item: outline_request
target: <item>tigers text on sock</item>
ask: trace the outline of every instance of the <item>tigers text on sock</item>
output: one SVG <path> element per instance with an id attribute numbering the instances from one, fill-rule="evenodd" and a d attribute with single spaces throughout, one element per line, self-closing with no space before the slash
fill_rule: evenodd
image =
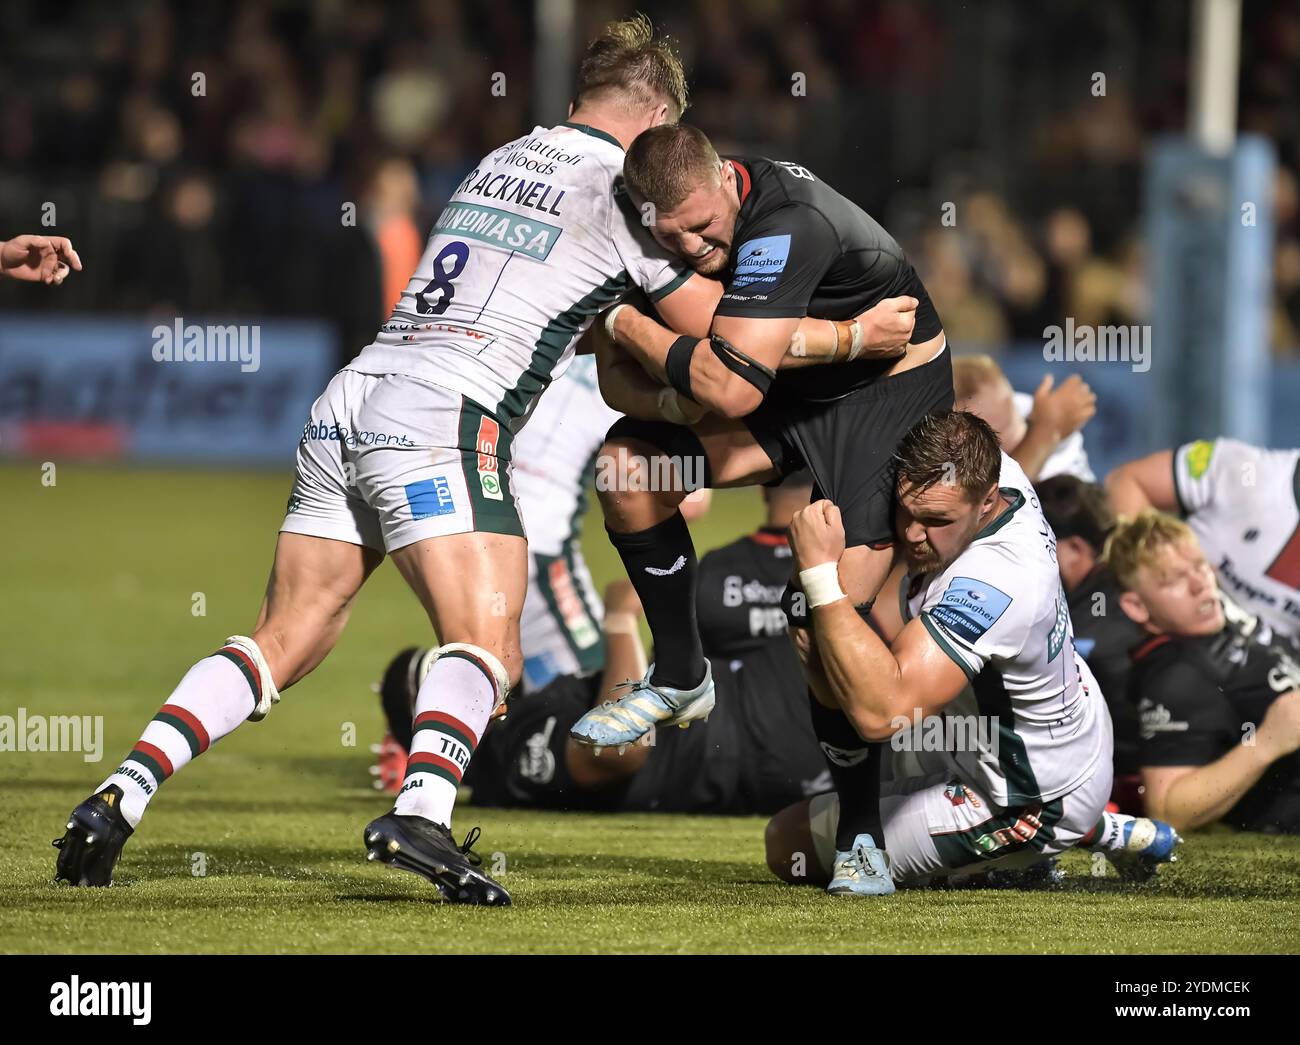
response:
<path id="1" fill-rule="evenodd" d="M 103 744 L 103 716 L 64 716 L 28 715 L 26 707 L 18 707 L 16 716 L 0 715 L 0 752 L 82 752 L 84 761 L 89 764 L 102 760 Z"/>

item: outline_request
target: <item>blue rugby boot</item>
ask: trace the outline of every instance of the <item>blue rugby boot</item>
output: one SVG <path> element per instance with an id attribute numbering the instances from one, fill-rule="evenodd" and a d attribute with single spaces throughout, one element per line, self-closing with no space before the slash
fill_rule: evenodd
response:
<path id="1" fill-rule="evenodd" d="M 828 893 L 834 895 L 869 896 L 883 896 L 893 894 L 896 890 L 891 876 L 886 851 L 876 846 L 874 839 L 869 833 L 858 834 L 849 852 L 836 852 L 833 876 L 827 888 Z"/>
<path id="2" fill-rule="evenodd" d="M 616 701 L 606 702 L 588 711 L 570 730 L 570 735 L 576 742 L 597 748 L 626 746 L 637 741 L 654 728 L 676 725 L 686 729 L 692 721 L 706 720 L 715 705 L 715 689 L 709 662 L 705 659 L 705 677 L 698 685 L 689 691 L 651 683 L 654 666 L 652 662 L 643 678 L 622 683 L 630 690 Z"/>

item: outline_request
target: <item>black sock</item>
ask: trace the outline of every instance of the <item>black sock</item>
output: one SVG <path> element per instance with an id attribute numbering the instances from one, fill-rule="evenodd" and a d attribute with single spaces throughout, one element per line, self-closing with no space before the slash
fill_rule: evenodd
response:
<path id="1" fill-rule="evenodd" d="M 880 777 L 883 743 L 863 741 L 842 711 L 824 707 L 810 691 L 809 698 L 815 735 L 822 746 L 839 799 L 840 812 L 836 833 L 836 851 L 849 851 L 857 834 L 870 833 L 879 849 L 886 846 L 879 808 Z M 835 758 L 827 751 L 827 747 L 835 749 Z"/>
<path id="2" fill-rule="evenodd" d="M 680 689 L 692 689 L 703 680 L 705 668 L 696 610 L 697 561 L 689 529 L 680 512 L 675 512 L 668 519 L 646 530 L 625 534 L 608 531 L 611 542 L 619 553 L 628 575 L 640 599 L 653 637 L 655 658 L 654 682 Z"/>

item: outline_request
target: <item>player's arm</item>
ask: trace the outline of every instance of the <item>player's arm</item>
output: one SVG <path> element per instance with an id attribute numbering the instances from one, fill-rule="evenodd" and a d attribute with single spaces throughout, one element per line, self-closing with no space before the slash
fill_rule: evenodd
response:
<path id="1" fill-rule="evenodd" d="M 1257 731 L 1217 759 L 1204 765 L 1142 765 L 1142 776 L 1147 814 L 1165 820 L 1178 830 L 1192 829 L 1220 820 L 1259 781 L 1270 765 L 1300 748 L 1300 690 L 1292 690 L 1273 701 Z"/>
<path id="2" fill-rule="evenodd" d="M 1068 437 L 1083 427 L 1096 414 L 1096 397 L 1089 386 L 1077 375 L 1072 375 L 1054 390 L 1052 376 L 1044 376 L 1033 396 L 1033 406 L 1029 416 L 1025 435 L 1011 455 L 1023 469 L 1032 482 L 1037 480 L 1047 460 Z"/>
<path id="3" fill-rule="evenodd" d="M 1105 485 L 1112 509 L 1117 516 L 1133 516 L 1143 509 L 1152 508 L 1167 512 L 1177 512 L 1179 508 L 1173 469 L 1175 451 L 1166 449 L 1117 467 L 1106 477 Z"/>
<path id="4" fill-rule="evenodd" d="M 651 377 L 635 358 L 609 338 L 605 331 L 603 322 L 597 320 L 583 337 L 583 344 L 588 345 L 596 360 L 598 385 L 603 399 L 613 409 L 628 416 L 643 420 L 662 420 L 659 401 L 665 389 Z"/>
<path id="5" fill-rule="evenodd" d="M 886 358 L 904 353 L 914 325 L 918 300 L 908 295 L 883 300 L 853 320 L 841 321 L 809 317 L 801 318 L 775 368 L 784 369 L 848 361 L 859 358 Z M 692 275 L 683 285 L 656 302 L 656 309 L 667 328 L 678 335 L 691 335 L 702 341 L 708 338 L 724 287 L 719 281 Z"/>
<path id="6" fill-rule="evenodd" d="M 863 619 L 840 589 L 835 570 L 844 549 L 844 532 L 838 508 L 826 501 L 819 501 L 796 513 L 791 528 L 791 541 L 814 622 L 813 633 L 823 669 L 837 700 L 859 734 L 866 740 L 883 740 L 913 724 L 913 715 L 930 716 L 957 697 L 968 684 L 968 670 L 943 649 L 919 619 L 907 623 L 889 647 Z"/>

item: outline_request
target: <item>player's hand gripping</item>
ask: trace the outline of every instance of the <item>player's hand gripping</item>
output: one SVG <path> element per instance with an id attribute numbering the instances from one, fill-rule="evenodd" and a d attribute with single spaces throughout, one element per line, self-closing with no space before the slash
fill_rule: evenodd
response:
<path id="1" fill-rule="evenodd" d="M 908 296 L 883 299 L 866 312 L 856 318 L 862 329 L 862 347 L 856 358 L 890 358 L 901 355 L 910 341 L 915 324 L 918 299 Z"/>
<path id="2" fill-rule="evenodd" d="M 22 281 L 35 282 L 56 286 L 62 283 L 71 270 L 81 271 L 83 263 L 67 238 L 32 235 L 21 235 L 0 244 L 0 275 Z"/>
<path id="3" fill-rule="evenodd" d="M 844 553 L 846 540 L 840 510 L 831 501 L 823 499 L 812 503 L 794 514 L 790 529 L 790 541 L 797 569 L 801 571 L 826 562 L 838 562 Z"/>

